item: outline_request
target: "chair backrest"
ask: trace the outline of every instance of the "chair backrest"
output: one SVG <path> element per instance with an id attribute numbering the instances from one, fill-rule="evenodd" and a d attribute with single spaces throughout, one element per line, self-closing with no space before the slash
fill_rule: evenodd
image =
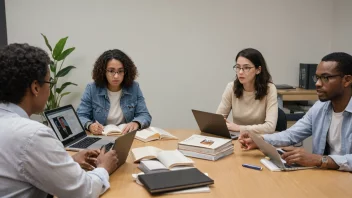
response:
<path id="1" fill-rule="evenodd" d="M 276 127 L 277 128 L 274 130 L 279 132 L 287 129 L 287 120 L 286 115 L 284 111 L 282 109 L 278 108 L 278 118 Z"/>

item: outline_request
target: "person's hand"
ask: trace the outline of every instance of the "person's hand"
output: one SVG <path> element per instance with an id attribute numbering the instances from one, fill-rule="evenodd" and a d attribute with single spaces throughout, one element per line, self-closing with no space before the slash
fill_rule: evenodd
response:
<path id="1" fill-rule="evenodd" d="M 101 135 L 103 131 L 104 128 L 103 125 L 102 126 L 99 122 L 95 121 L 97 122 L 91 124 L 89 127 L 89 131 L 94 134 L 97 135 Z"/>
<path id="2" fill-rule="evenodd" d="M 298 164 L 302 166 L 308 166 L 306 167 L 315 166 L 320 166 L 321 164 L 321 160 L 322 156 L 320 155 L 310 153 L 306 152 L 303 148 L 287 147 L 283 148 L 284 151 L 287 151 L 281 155 L 282 159 L 284 159 L 285 160 L 287 164 Z"/>
<path id="3" fill-rule="evenodd" d="M 238 140 L 241 145 L 241 149 L 244 150 L 250 150 L 258 148 L 254 141 L 249 137 L 248 132 L 244 131 L 243 133 L 241 130 Z"/>
<path id="4" fill-rule="evenodd" d="M 99 155 L 100 151 L 98 150 L 82 150 L 72 156 L 73 160 L 78 163 L 81 167 L 82 168 L 89 171 L 94 169 L 96 166 L 97 156 Z"/>
<path id="5" fill-rule="evenodd" d="M 241 130 L 240 129 L 239 125 L 236 124 L 227 120 L 228 119 L 225 119 L 228 130 L 231 131 L 237 132 Z"/>
<path id="6" fill-rule="evenodd" d="M 105 145 L 101 150 L 96 162 L 97 167 L 101 167 L 107 170 L 108 173 L 111 174 L 117 169 L 118 158 L 116 151 L 112 149 L 109 151 L 105 153 Z"/>
<path id="7" fill-rule="evenodd" d="M 139 126 L 137 122 L 131 122 L 127 124 L 126 125 L 122 131 L 123 134 L 125 134 L 132 131 L 136 130 L 140 127 Z"/>

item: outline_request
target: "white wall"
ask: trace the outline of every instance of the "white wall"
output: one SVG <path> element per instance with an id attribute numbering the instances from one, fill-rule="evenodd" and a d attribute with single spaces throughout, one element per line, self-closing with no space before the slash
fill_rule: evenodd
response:
<path id="1" fill-rule="evenodd" d="M 333 32 L 332 47 L 332 51 L 340 51 L 352 54 L 352 1 L 350 0 L 335 0 L 333 3 Z"/>
<path id="2" fill-rule="evenodd" d="M 86 84 L 91 81 L 91 72 L 94 61 L 104 50 L 118 48 L 129 54 L 136 64 L 140 73 L 139 81 L 149 109 L 153 117 L 152 125 L 167 128 L 197 128 L 191 112 L 191 108 L 215 112 L 226 84 L 234 79 L 235 74 L 232 70 L 234 59 L 239 50 L 249 47 L 254 47 L 261 51 L 266 59 L 275 83 L 285 83 L 298 86 L 298 66 L 300 62 L 317 62 L 331 50 L 333 7 L 332 0 L 248 0 L 217 1 L 209 0 L 147 0 L 143 1 L 129 0 L 109 0 L 104 1 L 82 0 L 62 0 L 58 1 L 38 0 L 6 0 L 8 43 L 23 42 L 46 48 L 40 33 L 46 34 L 52 43 L 65 36 L 69 36 L 68 46 L 75 46 L 76 50 L 68 59 L 66 63 L 79 67 L 68 76 L 67 80 L 75 82 L 80 86 L 69 89 L 74 93 L 67 97 L 64 103 L 72 103 L 76 108 Z"/>

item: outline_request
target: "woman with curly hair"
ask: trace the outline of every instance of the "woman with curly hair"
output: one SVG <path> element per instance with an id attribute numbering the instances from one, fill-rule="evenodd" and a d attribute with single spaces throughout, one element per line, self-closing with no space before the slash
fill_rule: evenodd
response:
<path id="1" fill-rule="evenodd" d="M 148 110 L 142 93 L 138 83 L 134 81 L 138 73 L 135 64 L 123 51 L 116 49 L 105 51 L 96 61 L 92 73 L 94 82 L 88 84 L 82 97 L 77 112 L 81 122 L 87 130 L 94 134 L 102 134 L 103 129 L 103 125 L 111 124 L 118 125 L 123 123 L 127 123 L 122 132 L 125 133 L 141 128 L 146 128 L 150 126 L 151 120 L 151 116 Z"/>
<path id="2" fill-rule="evenodd" d="M 228 129 L 231 131 L 248 131 L 256 133 L 271 133 L 275 131 L 276 123 L 278 118 L 278 114 L 277 91 L 275 85 L 272 83 L 271 76 L 267 68 L 265 60 L 261 53 L 257 49 L 248 48 L 239 52 L 236 57 L 236 64 L 233 68 L 236 73 L 236 80 L 228 84 L 223 94 L 221 102 L 216 113 L 222 114 L 226 119 L 232 109 L 233 123 L 226 120 Z"/>

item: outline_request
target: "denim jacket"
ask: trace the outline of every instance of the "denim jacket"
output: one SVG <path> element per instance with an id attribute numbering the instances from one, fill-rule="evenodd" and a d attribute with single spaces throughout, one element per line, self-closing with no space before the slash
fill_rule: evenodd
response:
<path id="1" fill-rule="evenodd" d="M 332 110 L 333 112 L 331 101 L 323 102 L 317 101 L 310 109 L 302 119 L 301 119 L 294 125 L 285 131 L 279 133 L 263 135 L 264 140 L 275 146 L 287 146 L 295 144 L 300 142 L 307 138 L 307 137 L 312 136 L 313 142 L 313 153 L 316 154 L 323 155 L 325 150 L 329 128 L 331 123 L 332 115 Z M 343 118 L 341 132 L 341 155 L 329 155 L 335 162 L 336 164 L 340 166 L 339 170 L 346 171 L 352 171 L 352 102 L 351 98 L 349 102 L 343 113 Z"/>
<path id="2" fill-rule="evenodd" d="M 103 88 L 97 86 L 94 82 L 88 84 L 85 90 L 81 99 L 81 102 L 77 110 L 77 113 L 82 125 L 86 126 L 87 123 L 97 121 L 103 125 L 106 125 L 107 118 L 109 111 L 110 107 L 110 103 L 106 86 Z M 132 121 L 136 121 L 140 124 L 141 128 L 145 128 L 149 127 L 152 119 L 146 106 L 144 98 L 138 83 L 134 82 L 130 87 L 123 87 L 120 102 L 121 109 L 125 118 L 125 122 L 128 123 Z"/>

